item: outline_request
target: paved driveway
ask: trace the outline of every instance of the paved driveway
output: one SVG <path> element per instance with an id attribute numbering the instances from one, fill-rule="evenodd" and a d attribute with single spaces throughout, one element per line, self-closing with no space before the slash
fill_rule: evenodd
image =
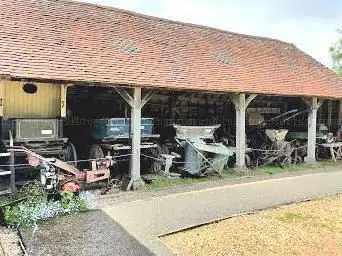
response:
<path id="1" fill-rule="evenodd" d="M 91 211 L 85 213 L 65 216 L 38 224 L 38 230 L 33 234 L 33 228 L 21 229 L 22 237 L 29 255 L 36 256 L 126 256 L 147 256 L 152 254 L 147 248 L 142 245 L 116 222 L 107 215 L 101 210 Z"/>
<path id="2" fill-rule="evenodd" d="M 125 230 L 144 246 L 157 255 L 167 255 L 171 254 L 169 249 L 157 239 L 157 236 L 189 227 L 205 223 L 224 218 L 241 213 L 248 212 L 284 204 L 338 193 L 342 193 L 342 171 L 313 174 L 269 180 L 211 188 L 195 191 L 173 194 L 155 198 L 130 202 L 104 207 L 103 211 L 114 220 L 120 224 Z"/>

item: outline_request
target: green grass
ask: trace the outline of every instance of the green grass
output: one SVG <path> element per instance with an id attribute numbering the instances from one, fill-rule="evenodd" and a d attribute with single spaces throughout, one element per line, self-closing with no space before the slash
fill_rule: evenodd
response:
<path id="1" fill-rule="evenodd" d="M 266 176 L 279 174 L 284 173 L 299 171 L 311 168 L 335 167 L 342 166 L 342 162 L 336 162 L 329 160 L 325 161 L 320 161 L 313 165 L 299 164 L 301 165 L 293 165 L 283 168 L 279 166 L 275 165 L 269 165 L 254 169 L 249 170 L 248 173 L 242 174 L 234 171 L 233 169 L 223 170 L 222 176 L 214 175 L 208 177 L 200 178 L 191 178 L 171 179 L 161 176 L 156 176 L 155 180 L 140 189 L 144 191 L 155 190 L 159 190 L 172 187 L 196 184 L 203 182 L 208 182 L 213 181 L 234 179 L 240 177 Z"/>
<path id="2" fill-rule="evenodd" d="M 252 176 L 267 175 L 271 175 L 288 172 L 302 170 L 307 168 L 307 166 L 305 165 L 293 165 L 283 168 L 279 166 L 275 165 L 267 165 L 269 166 L 265 166 L 254 169 L 249 171 L 249 175 Z"/>
<path id="3" fill-rule="evenodd" d="M 211 176 L 199 178 L 190 178 L 170 179 L 166 177 L 160 176 L 155 176 L 155 179 L 151 183 L 146 185 L 141 188 L 141 190 L 157 190 L 170 187 L 188 185 L 206 182 L 222 180 L 227 180 L 247 176 L 268 175 L 277 173 L 284 172 L 284 168 L 272 167 L 266 167 L 262 169 L 251 170 L 247 175 L 243 175 L 240 173 L 236 172 L 235 173 L 233 169 L 223 170 L 221 178 L 215 174 Z"/>
<path id="4" fill-rule="evenodd" d="M 327 167 L 336 166 L 334 167 L 342 166 L 342 161 L 338 161 L 336 162 L 330 159 L 328 160 L 320 161 L 316 161 L 318 162 L 314 165 L 317 167 Z"/>
<path id="5" fill-rule="evenodd" d="M 304 219 L 304 216 L 301 214 L 300 214 L 289 212 L 285 213 L 281 216 L 276 218 L 279 220 L 284 222 L 300 220 Z"/>
<path id="6" fill-rule="evenodd" d="M 141 187 L 141 190 L 156 190 L 175 186 L 186 185 L 194 184 L 206 181 L 208 180 L 207 178 L 199 179 L 191 178 L 171 179 L 161 176 L 157 176 L 155 180 L 152 181 L 152 183 L 148 184 L 145 186 Z"/>

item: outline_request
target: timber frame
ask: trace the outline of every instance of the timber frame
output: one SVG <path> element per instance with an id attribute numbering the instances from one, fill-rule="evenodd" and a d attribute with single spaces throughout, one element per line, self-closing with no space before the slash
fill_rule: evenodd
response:
<path id="1" fill-rule="evenodd" d="M 257 97 L 257 94 L 252 94 L 247 97 L 247 99 L 245 93 L 240 93 L 235 95 L 231 98 L 236 110 L 236 168 L 239 169 L 245 169 L 246 167 L 245 163 L 246 141 L 245 129 L 246 113 L 246 109 L 251 102 Z"/>
<path id="2" fill-rule="evenodd" d="M 323 99 L 318 100 L 318 98 L 316 97 L 313 97 L 309 98 L 302 98 L 304 102 L 305 102 L 309 109 L 308 122 L 308 128 L 307 149 L 307 157 L 305 158 L 305 162 L 308 163 L 315 163 L 316 161 L 316 138 L 317 116 L 317 112 L 318 110 L 322 105 L 324 101 Z"/>
<path id="3" fill-rule="evenodd" d="M 133 188 L 140 183 L 142 183 L 140 171 L 141 146 L 141 111 L 143 107 L 152 97 L 154 93 L 154 90 L 149 91 L 142 99 L 142 91 L 140 87 L 134 87 L 133 90 L 132 97 L 127 90 L 119 87 L 114 87 L 120 96 L 130 105 L 131 109 L 131 125 L 132 147 L 132 151 L 130 167 L 130 177 L 132 182 Z"/>

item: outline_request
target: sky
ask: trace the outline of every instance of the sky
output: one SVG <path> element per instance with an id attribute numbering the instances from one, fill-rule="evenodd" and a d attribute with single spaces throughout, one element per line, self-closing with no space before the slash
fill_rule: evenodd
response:
<path id="1" fill-rule="evenodd" d="M 94 3 L 133 11 L 145 14 L 169 19 L 214 27 L 229 31 L 245 34 L 260 36 L 264 36 L 278 39 L 295 44 L 299 48 L 312 56 L 326 66 L 331 67 L 332 65 L 329 55 L 329 47 L 338 39 L 337 29 L 342 27 L 342 0 L 81 0 L 84 2 Z"/>

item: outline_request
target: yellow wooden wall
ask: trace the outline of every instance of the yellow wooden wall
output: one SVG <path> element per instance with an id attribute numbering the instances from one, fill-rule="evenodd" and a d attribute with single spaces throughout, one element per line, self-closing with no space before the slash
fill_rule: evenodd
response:
<path id="1" fill-rule="evenodd" d="M 2 108 L 0 99 L 0 116 L 2 110 L 4 119 L 11 118 L 53 118 L 60 117 L 61 113 L 60 107 L 61 101 L 61 84 L 39 83 L 35 83 L 37 87 L 37 92 L 33 94 L 29 94 L 23 91 L 23 86 L 24 82 L 4 80 L 0 80 L 0 98 L 3 98 L 2 102 L 3 106 Z"/>

